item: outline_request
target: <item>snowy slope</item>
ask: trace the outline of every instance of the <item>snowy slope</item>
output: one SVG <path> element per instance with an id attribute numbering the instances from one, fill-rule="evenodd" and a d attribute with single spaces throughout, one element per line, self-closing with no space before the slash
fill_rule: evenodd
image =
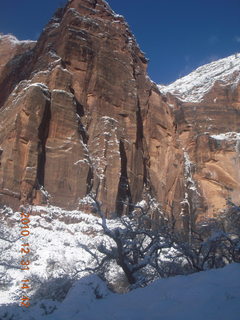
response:
<path id="1" fill-rule="evenodd" d="M 208 271 L 186 276 L 178 276 L 171 278 L 158 280 L 146 288 L 134 290 L 129 293 L 120 295 L 111 293 L 100 279 L 95 276 L 88 276 L 76 282 L 70 290 L 64 301 L 61 303 L 49 300 L 42 301 L 37 305 L 24 312 L 18 307 L 7 306 L 0 308 L 0 317 L 1 319 L 22 320 L 118 320 L 201 320 L 239 320 L 240 314 L 240 264 L 233 264 L 221 269 Z M 15 314 L 13 318 L 7 317 L 5 318 L 1 317 L 5 312 L 5 315 Z M 46 315 L 49 312 L 53 313 Z"/>
<path id="2" fill-rule="evenodd" d="M 57 280 L 64 276 L 70 276 L 78 270 L 91 265 L 91 256 L 79 246 L 79 242 L 92 248 L 103 240 L 102 228 L 99 224 L 100 220 L 96 217 L 77 211 L 65 211 L 55 207 L 35 207 L 31 216 L 30 230 L 31 234 L 28 239 L 31 251 L 29 258 L 31 262 L 29 271 L 19 271 L 19 263 L 21 259 L 20 249 L 22 241 L 19 237 L 20 231 L 20 213 L 6 209 L 1 216 L 0 227 L 8 237 L 9 240 L 17 240 L 10 243 L 0 240 L 0 248 L 6 248 L 1 255 L 0 261 L 7 261 L 12 267 L 0 266 L 0 270 L 4 275 L 0 280 L 0 320 L 124 320 L 183 320 L 239 320 L 240 310 L 240 264 L 232 264 L 223 269 L 213 270 L 186 276 L 180 276 L 156 281 L 146 288 L 134 290 L 126 294 L 114 294 L 108 290 L 104 282 L 94 275 L 89 276 L 82 272 L 76 280 L 62 302 L 53 299 L 51 291 L 56 287 L 56 283 L 52 284 L 53 279 Z M 19 298 L 22 294 L 19 289 L 23 277 L 31 280 L 31 286 L 35 288 L 42 283 L 40 295 L 31 300 L 31 308 L 25 309 L 19 308 Z M 114 228 L 119 226 L 119 220 L 108 221 L 109 227 Z M 119 271 L 115 266 L 111 272 L 111 279 L 120 275 Z M 56 291 L 58 295 L 62 288 L 62 282 Z M 25 294 L 31 295 L 31 291 Z"/>
<path id="3" fill-rule="evenodd" d="M 83 285 L 76 284 L 76 287 L 69 292 L 69 295 L 53 316 L 49 317 L 49 320 L 65 320 L 66 318 L 77 320 L 121 320 L 125 319 L 130 320 L 193 320 L 239 320 L 240 316 L 240 265 L 235 264 L 227 267 L 221 270 L 214 270 L 200 273 L 188 276 L 179 276 L 172 278 L 159 280 L 146 288 L 136 290 L 124 295 L 110 294 L 108 296 L 103 284 L 101 290 L 107 296 L 100 299 L 92 300 L 92 296 L 88 293 L 88 299 L 83 293 Z M 85 281 L 85 289 L 91 291 L 90 286 L 86 286 L 86 279 Z M 74 306 L 69 298 L 73 299 L 77 302 Z M 83 298 L 85 300 L 85 304 L 80 303 Z"/>
<path id="4" fill-rule="evenodd" d="M 240 54 L 236 54 L 226 58 L 218 60 L 200 67 L 188 75 L 184 77 L 177 80 L 171 84 L 167 86 L 160 85 L 158 86 L 161 93 L 165 94 L 170 93 L 176 96 L 181 100 L 185 102 L 194 102 L 192 103 L 200 102 L 204 96 L 212 87 L 216 81 L 221 81 L 224 85 L 229 84 L 235 86 L 240 80 Z"/>
<path id="5" fill-rule="evenodd" d="M 12 243 L 0 239 L 0 249 L 4 249 L 0 256 L 0 277 L 3 272 L 5 275 L 0 281 L 0 304 L 13 303 L 19 303 L 20 292 L 19 287 L 23 278 L 31 280 L 31 287 L 35 290 L 28 292 L 29 296 L 37 289 L 40 283 L 52 279 L 58 278 L 66 274 L 71 277 L 73 273 L 90 265 L 91 256 L 85 250 L 80 247 L 80 244 L 86 244 L 89 248 L 94 247 L 103 240 L 102 228 L 100 224 L 100 219 L 91 215 L 85 214 L 80 211 L 66 211 L 56 207 L 47 207 L 36 206 L 30 218 L 30 236 L 26 238 L 27 241 L 20 236 L 21 229 L 20 220 L 20 213 L 9 210 L 2 215 L 0 221 L 0 231 L 3 230 L 6 236 Z M 25 271 L 20 270 L 20 262 L 22 258 L 20 251 L 23 241 L 29 243 L 30 255 L 24 259 L 30 260 L 30 271 Z M 109 222 L 109 226 L 113 228 L 118 226 L 118 220 Z M 6 267 L 3 265 L 8 265 L 13 267 Z M 14 226 L 9 229 L 9 225 Z M 81 277 L 85 273 L 80 273 Z M 110 275 L 114 278 L 114 274 Z"/>

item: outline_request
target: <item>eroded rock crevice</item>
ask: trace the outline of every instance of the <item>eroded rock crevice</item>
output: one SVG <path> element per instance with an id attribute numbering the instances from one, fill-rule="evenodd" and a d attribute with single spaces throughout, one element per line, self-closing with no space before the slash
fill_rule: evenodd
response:
<path id="1" fill-rule="evenodd" d="M 116 204 L 116 211 L 118 216 L 122 215 L 123 214 L 128 214 L 133 210 L 132 203 L 132 198 L 129 183 L 127 168 L 128 168 L 127 157 L 125 149 L 124 143 L 121 139 L 119 143 L 119 148 L 121 163 L 121 169 L 119 182 L 118 186 L 118 190 Z"/>
<path id="2" fill-rule="evenodd" d="M 38 155 L 37 176 L 37 189 L 41 188 L 39 187 L 44 187 L 45 173 L 46 153 L 46 142 L 48 137 L 51 119 L 51 102 L 47 100 L 45 107 L 41 123 L 38 130 L 38 137 L 39 141 L 38 150 Z"/>
<path id="3" fill-rule="evenodd" d="M 81 138 L 84 144 L 86 145 L 88 144 L 89 136 L 86 129 L 83 124 L 82 120 L 82 116 L 83 118 L 85 114 L 84 112 L 84 108 L 83 105 L 82 105 L 76 100 L 75 99 L 76 107 L 76 112 L 78 119 L 78 130 Z"/>

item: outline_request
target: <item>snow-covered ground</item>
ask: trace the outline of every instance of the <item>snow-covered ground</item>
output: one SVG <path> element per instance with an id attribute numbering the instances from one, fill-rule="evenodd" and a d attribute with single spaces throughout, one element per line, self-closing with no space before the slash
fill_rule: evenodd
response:
<path id="1" fill-rule="evenodd" d="M 65 211 L 55 207 L 34 207 L 30 219 L 30 235 L 27 239 L 31 252 L 28 258 L 30 262 L 30 271 L 23 271 L 19 269 L 22 256 L 20 252 L 22 247 L 23 239 L 19 237 L 21 229 L 20 220 L 20 213 L 15 213 L 10 210 L 2 212 L 0 230 L 11 242 L 0 240 L 0 248 L 5 249 L 1 254 L 0 261 L 10 265 L 12 267 L 0 266 L 0 320 L 111 320 L 161 320 L 193 320 L 239 320 L 240 310 L 240 264 L 232 264 L 223 269 L 213 270 L 186 276 L 180 276 L 156 281 L 144 289 L 137 289 L 125 294 L 112 293 L 97 276 L 80 273 L 74 282 L 68 282 L 75 272 L 91 264 L 91 257 L 79 244 L 84 244 L 90 248 L 95 246 L 103 240 L 103 236 L 99 218 L 76 211 Z M 20 297 L 24 295 L 20 288 L 23 279 L 30 279 L 30 285 L 34 290 L 24 290 L 25 295 L 33 295 L 30 308 L 19 307 Z M 64 287 L 70 285 L 64 300 L 55 298 L 54 294 L 59 298 Z M 110 228 L 115 228 L 121 223 L 117 220 L 107 222 Z M 117 267 L 111 271 L 111 278 L 118 277 L 120 273 Z"/>
<path id="2" fill-rule="evenodd" d="M 50 300 L 41 301 L 35 306 L 23 311 L 20 307 L 15 306 L 2 306 L 0 309 L 0 319 L 25 320 L 133 320 L 204 320 L 239 320 L 240 310 L 240 264 L 232 264 L 222 269 L 212 270 L 198 273 L 186 276 L 178 276 L 171 278 L 158 280 L 147 287 L 142 289 L 137 289 L 126 294 L 114 294 L 109 291 L 101 280 L 95 276 L 88 276 L 76 282 L 75 283 L 62 303 Z M 10 314 L 16 314 L 10 319 Z M 6 317 L 2 317 L 5 313 Z"/>
<path id="3" fill-rule="evenodd" d="M 237 54 L 232 55 L 223 59 L 218 60 L 200 67 L 186 76 L 179 79 L 167 86 L 161 85 L 158 86 L 161 93 L 165 94 L 170 93 L 176 96 L 181 100 L 185 102 L 191 102 L 196 103 L 201 101 L 204 96 L 212 87 L 216 81 L 221 81 L 224 85 L 228 84 L 233 86 L 240 82 L 240 53 Z"/>
<path id="4" fill-rule="evenodd" d="M 97 284 L 103 295 L 103 299 L 98 299 L 94 298 L 93 289 L 94 286 L 89 284 L 95 279 L 81 280 L 70 291 L 66 299 L 55 313 L 48 319 L 57 320 L 73 319 L 76 320 L 145 320 L 193 320 L 239 320 L 240 314 L 240 265 L 232 264 L 223 269 L 213 270 L 199 273 L 187 276 L 178 276 L 171 278 L 159 280 L 144 289 L 138 289 L 124 295 L 108 294 L 102 283 L 94 282 L 97 288 Z"/>
<path id="5" fill-rule="evenodd" d="M 35 290 L 29 292 L 29 296 L 35 291 L 42 282 L 61 277 L 67 274 L 71 277 L 73 273 L 82 269 L 90 263 L 91 257 L 85 250 L 80 247 L 80 244 L 84 244 L 93 249 L 103 240 L 102 228 L 100 224 L 100 219 L 91 215 L 85 214 L 80 211 L 66 211 L 56 207 L 51 207 L 47 208 L 38 206 L 33 208 L 33 213 L 29 216 L 30 221 L 29 225 L 30 235 L 26 237 L 21 237 L 21 217 L 19 212 L 6 211 L 2 216 L 1 221 L 1 234 L 4 234 L 6 238 L 12 242 L 5 241 L 0 239 L 0 249 L 2 249 L 0 260 L 0 275 L 5 272 L 5 276 L 0 281 L 0 305 L 4 303 L 19 303 L 19 298 L 21 294 L 19 289 L 22 279 L 30 279 L 31 286 Z M 20 268 L 20 262 L 23 258 L 30 261 L 29 270 L 22 271 Z M 30 248 L 30 253 L 25 256 L 21 254 L 22 244 L 27 243 L 30 245 L 24 248 Z M 114 220 L 109 223 L 112 228 L 117 226 L 118 221 Z"/>

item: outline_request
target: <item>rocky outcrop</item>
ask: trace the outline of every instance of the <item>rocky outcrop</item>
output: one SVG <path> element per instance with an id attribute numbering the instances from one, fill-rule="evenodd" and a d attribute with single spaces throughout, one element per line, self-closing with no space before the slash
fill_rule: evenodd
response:
<path id="1" fill-rule="evenodd" d="M 66 208 L 74 208 L 79 206 L 79 201 L 91 191 L 95 191 L 109 215 L 127 213 L 131 208 L 132 203 L 139 201 L 149 192 L 167 205 L 175 199 L 181 198 L 181 164 L 181 152 L 175 138 L 174 118 L 168 106 L 162 99 L 157 88 L 149 79 L 146 73 L 147 61 L 142 53 L 123 18 L 115 14 L 104 1 L 73 0 L 69 2 L 65 8 L 58 10 L 54 17 L 46 27 L 36 45 L 29 55 L 29 62 L 26 66 L 20 60 L 21 72 L 17 79 L 4 77 L 1 85 L 10 83 L 9 88 L 10 94 L 2 97 L 1 116 L 1 123 L 6 125 L 0 136 L 1 150 L 1 169 L 0 174 L 2 203 L 10 205 L 27 202 L 38 203 L 48 203 Z"/>
<path id="2" fill-rule="evenodd" d="M 0 33 L 0 74 L 2 74 L 2 72 L 6 66 L 10 66 L 7 63 L 11 61 L 13 64 L 17 59 L 15 58 L 19 57 L 18 58 L 29 50 L 33 49 L 36 43 L 35 41 L 29 41 L 31 40 L 25 41 L 19 41 L 15 36 L 11 35 L 1 35 Z"/>
<path id="3" fill-rule="evenodd" d="M 191 211 L 192 215 L 198 217 L 211 217 L 218 214 L 226 205 L 226 199 L 231 199 L 234 203 L 239 203 L 239 189 L 240 185 L 239 172 L 239 146 L 240 136 L 239 132 L 240 124 L 240 101 L 239 97 L 240 89 L 240 55 L 236 54 L 229 57 L 209 64 L 201 67 L 189 75 L 166 87 L 160 86 L 160 91 L 167 96 L 169 102 L 175 110 L 176 121 L 178 125 L 179 138 L 184 151 L 188 156 L 188 165 L 191 169 L 192 180 L 195 186 L 190 191 L 190 195 L 187 200 L 187 211 Z"/>
<path id="4" fill-rule="evenodd" d="M 28 60 L 31 55 L 32 50 L 37 42 L 33 41 L 19 41 L 15 36 L 11 35 L 0 35 L 0 84 L 1 88 L 0 95 L 0 105 L 2 105 L 14 87 L 21 79 L 26 77 L 24 65 L 28 63 Z"/>
<path id="5" fill-rule="evenodd" d="M 90 191 L 96 192 L 98 199 L 102 201 L 105 212 L 110 216 L 125 214 L 132 210 L 132 204 L 142 200 L 154 199 L 162 205 L 163 209 L 189 225 L 189 216 L 193 220 L 200 215 L 213 212 L 212 207 L 213 202 L 224 195 L 223 188 L 238 190 L 238 178 L 233 176 L 236 136 L 228 143 L 218 141 L 213 135 L 228 131 L 234 121 L 234 131 L 238 128 L 239 89 L 233 92 L 217 82 L 200 103 L 191 103 L 180 100 L 178 96 L 160 92 L 158 87 L 150 81 L 146 73 L 147 61 L 137 44 L 122 16 L 115 14 L 103 0 L 72 0 L 63 8 L 59 9 L 44 30 L 36 45 L 30 44 L 7 58 L 6 49 L 0 49 L 2 68 L 0 79 L 0 122 L 1 126 L 0 139 L 0 198 L 2 204 L 17 207 L 22 203 L 49 204 L 68 209 L 76 208 L 87 209 L 86 198 Z M 218 184 L 223 176 L 229 178 L 225 186 Z M 224 124 L 222 120 L 227 112 L 229 120 Z M 219 209 L 224 204 L 222 200 L 215 209 Z M 206 116 L 214 120 L 206 122 Z"/>

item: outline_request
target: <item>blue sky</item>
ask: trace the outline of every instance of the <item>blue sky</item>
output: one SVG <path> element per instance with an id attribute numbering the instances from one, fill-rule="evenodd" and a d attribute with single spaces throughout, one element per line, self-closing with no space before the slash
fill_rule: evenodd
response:
<path id="1" fill-rule="evenodd" d="M 190 72 L 197 67 L 213 60 L 227 56 L 240 51 L 240 0 L 108 0 L 108 2 L 115 12 L 124 15 L 140 46 L 150 60 L 148 69 L 150 77 L 157 83 L 169 83 Z M 7 33 L 12 33 L 20 39 L 36 39 L 44 26 L 48 21 L 57 7 L 61 6 L 66 1 L 56 0 L 44 0 L 40 1 L 34 0 L 10 0 L 1 2 L 0 21 L 0 32 Z"/>

